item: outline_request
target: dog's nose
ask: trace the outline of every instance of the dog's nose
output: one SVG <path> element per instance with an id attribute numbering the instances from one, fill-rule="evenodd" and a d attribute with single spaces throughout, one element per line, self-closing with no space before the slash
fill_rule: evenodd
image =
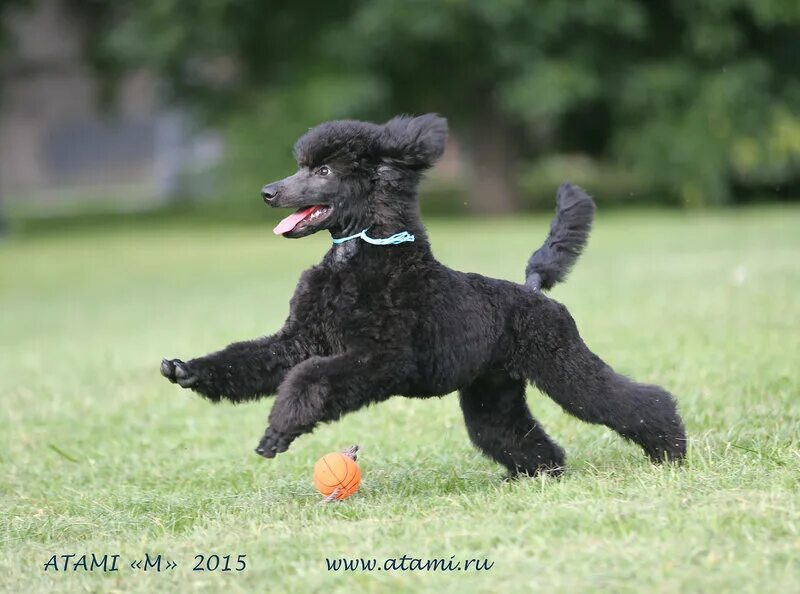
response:
<path id="1" fill-rule="evenodd" d="M 274 183 L 263 186 L 261 190 L 261 195 L 264 201 L 268 203 L 272 201 L 277 196 L 279 189 L 279 185 Z"/>

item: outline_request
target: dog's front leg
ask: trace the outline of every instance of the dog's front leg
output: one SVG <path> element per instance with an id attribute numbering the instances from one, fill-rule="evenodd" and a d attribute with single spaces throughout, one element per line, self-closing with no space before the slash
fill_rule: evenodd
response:
<path id="1" fill-rule="evenodd" d="M 179 359 L 164 359 L 161 364 L 161 373 L 173 383 L 192 390 L 215 402 L 223 398 L 236 402 L 255 399 L 261 396 L 274 394 L 290 369 L 310 356 L 311 348 L 303 338 L 282 331 L 276 335 L 254 340 L 235 343 L 219 351 L 184 362 Z"/>
<path id="2" fill-rule="evenodd" d="M 335 420 L 368 404 L 384 400 L 394 394 L 401 392 L 411 369 L 411 360 L 395 354 L 347 353 L 330 357 L 312 357 L 291 370 L 280 388 L 269 418 L 269 425 L 255 452 L 269 459 L 287 450 L 291 442 L 299 436 L 312 431 L 319 423 Z"/>

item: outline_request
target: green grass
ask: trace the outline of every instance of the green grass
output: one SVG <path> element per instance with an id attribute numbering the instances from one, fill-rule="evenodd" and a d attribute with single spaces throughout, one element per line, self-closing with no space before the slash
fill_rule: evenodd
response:
<path id="1" fill-rule="evenodd" d="M 628 592 L 797 592 L 800 580 L 800 209 L 771 208 L 693 215 L 675 213 L 601 214 L 589 247 L 569 281 L 552 294 L 569 307 L 590 346 L 622 373 L 666 386 L 677 395 L 692 443 L 683 467 L 653 467 L 639 450 L 604 428 L 586 425 L 562 413 L 550 400 L 531 389 L 528 400 L 538 418 L 567 451 L 569 468 L 561 480 L 535 479 L 503 484 L 501 469 L 480 456 L 468 443 L 455 396 L 423 401 L 397 399 L 357 413 L 301 439 L 276 459 L 268 462 L 251 453 L 265 425 L 270 402 L 214 406 L 162 380 L 157 369 L 162 356 L 189 357 L 278 328 L 299 272 L 318 259 L 328 243 L 324 237 L 290 242 L 274 238 L 267 228 L 151 226 L 11 239 L 0 245 L 0 589 L 10 592 L 299 591 Z M 500 222 L 431 222 L 430 229 L 437 257 L 454 267 L 519 280 L 530 251 L 541 242 L 548 220 L 540 218 Z M 361 443 L 362 489 L 345 503 L 322 506 L 311 482 L 312 464 L 321 453 Z M 327 572 L 325 557 L 398 557 L 404 554 L 422 558 L 486 558 L 495 563 L 489 572 Z M 124 566 L 117 574 L 45 573 L 42 566 L 53 553 L 120 553 L 124 561 L 159 552 L 180 563 L 175 571 L 147 575 Z M 248 568 L 242 573 L 191 572 L 195 553 L 247 554 Z"/>

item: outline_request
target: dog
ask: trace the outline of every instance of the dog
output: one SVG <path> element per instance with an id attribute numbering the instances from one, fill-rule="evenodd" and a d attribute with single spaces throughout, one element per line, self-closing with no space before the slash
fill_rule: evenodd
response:
<path id="1" fill-rule="evenodd" d="M 525 390 L 529 381 L 569 413 L 586 422 L 605 425 L 640 446 L 653 462 L 680 461 L 686 454 L 685 431 L 673 397 L 659 386 L 637 383 L 617 373 L 586 347 L 567 308 L 542 293 L 565 278 L 587 241 L 596 208 L 592 199 L 576 185 L 564 184 L 558 189 L 556 214 L 545 242 L 528 260 L 525 285 L 452 270 L 435 259 L 418 210 L 418 186 L 422 176 L 443 154 L 448 132 L 447 121 L 434 113 L 416 117 L 398 116 L 383 124 L 347 120 L 322 123 L 298 139 L 294 151 L 299 170 L 289 177 L 262 187 L 261 195 L 268 206 L 297 209 L 274 228 L 277 235 L 298 239 L 327 229 L 334 242 L 319 264 L 301 274 L 285 325 L 273 335 L 230 345 L 219 351 L 192 360 L 163 359 L 160 370 L 168 380 L 216 402 L 224 399 L 237 403 L 277 394 L 257 453 L 268 459 L 287 450 L 294 440 L 319 425 L 395 395 L 424 399 L 458 391 L 468 435 L 479 450 L 506 468 L 511 476 L 561 473 L 566 458 L 562 449 L 547 434 L 526 405 Z"/>

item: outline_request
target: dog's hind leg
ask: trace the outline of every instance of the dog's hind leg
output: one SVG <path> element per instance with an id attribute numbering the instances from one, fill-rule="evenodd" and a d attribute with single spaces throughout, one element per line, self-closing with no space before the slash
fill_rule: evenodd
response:
<path id="1" fill-rule="evenodd" d="M 532 295 L 531 307 L 520 310 L 514 322 L 516 343 L 507 367 L 514 373 L 526 377 L 568 412 L 586 422 L 604 424 L 628 439 L 640 445 L 654 462 L 682 459 L 687 451 L 685 433 L 673 396 L 659 386 L 637 383 L 617 373 L 592 352 L 581 339 L 573 319 L 564 306 L 542 295 Z"/>
<path id="2" fill-rule="evenodd" d="M 525 381 L 512 378 L 502 370 L 485 374 L 460 391 L 460 402 L 470 439 L 484 454 L 508 468 L 512 476 L 522 474 L 535 475 L 541 472 L 560 473 L 564 464 L 564 454 L 560 447 L 551 440 L 537 421 L 533 418 L 525 400 Z"/>

